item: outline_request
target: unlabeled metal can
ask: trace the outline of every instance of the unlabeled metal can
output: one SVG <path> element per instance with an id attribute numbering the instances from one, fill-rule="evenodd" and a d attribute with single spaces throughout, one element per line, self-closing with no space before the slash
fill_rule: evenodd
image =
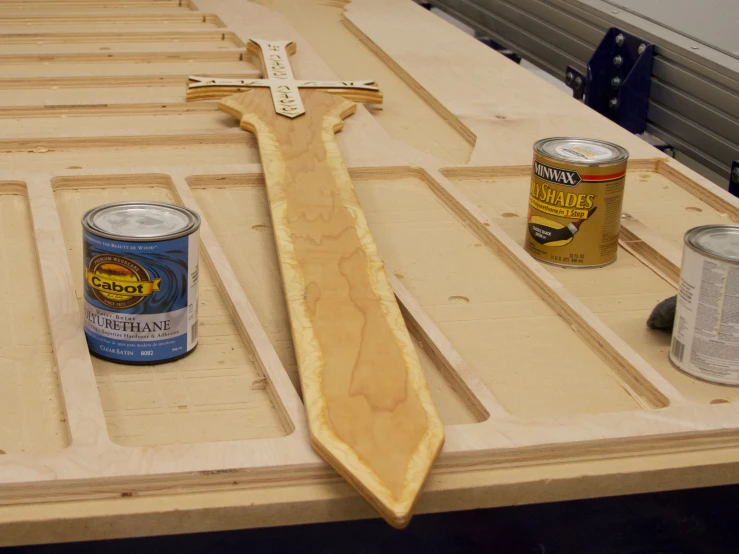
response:
<path id="1" fill-rule="evenodd" d="M 669 357 L 672 363 L 681 370 L 694 376 L 717 383 L 739 385 L 739 225 L 716 225 L 697 226 L 685 234 L 679 293 Z"/>
<path id="2" fill-rule="evenodd" d="M 90 353 L 111 361 L 131 364 L 152 364 L 172 361 L 188 354 L 196 347 L 198 341 L 199 216 L 187 208 L 163 203 L 147 202 L 123 202 L 99 206 L 86 212 L 82 219 L 83 235 L 84 289 L 84 326 Z"/>
<path id="3" fill-rule="evenodd" d="M 543 262 L 569 267 L 598 267 L 614 262 L 617 255 L 621 213 L 628 152 L 620 146 L 595 139 L 556 137 L 535 142 L 532 178 L 529 200 L 528 221 L 525 248 L 534 257 Z"/>

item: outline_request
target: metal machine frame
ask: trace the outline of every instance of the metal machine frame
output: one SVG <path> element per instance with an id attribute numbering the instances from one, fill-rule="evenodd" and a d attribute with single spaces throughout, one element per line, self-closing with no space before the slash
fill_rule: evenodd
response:
<path id="1" fill-rule="evenodd" d="M 712 171 L 729 179 L 733 161 L 739 159 L 739 59 L 715 48 L 679 33 L 644 17 L 602 0 L 431 0 L 430 4 L 442 10 L 563 80 L 568 66 L 584 74 L 588 62 L 609 28 L 617 27 L 655 45 L 646 131 L 697 161 Z"/>

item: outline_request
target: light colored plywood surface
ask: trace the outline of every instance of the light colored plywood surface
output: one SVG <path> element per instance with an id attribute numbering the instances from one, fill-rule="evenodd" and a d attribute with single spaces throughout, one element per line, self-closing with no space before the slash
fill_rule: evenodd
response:
<path id="1" fill-rule="evenodd" d="M 24 452 L 50 452 L 62 449 L 69 444 L 66 426 L 66 417 L 57 377 L 57 367 L 52 351 L 41 286 L 41 281 L 32 233 L 31 217 L 24 189 L 7 183 L 0 183 L 0 314 L 0 414 L 3 423 L 0 427 L 0 449 L 3 453 Z"/>
<path id="2" fill-rule="evenodd" d="M 278 436 L 285 435 L 285 430 L 266 390 L 266 380 L 255 367 L 252 354 L 239 336 L 222 296 L 213 283 L 212 271 L 205 263 L 201 269 L 201 310 L 198 347 L 193 354 L 175 364 L 132 367 L 92 358 L 111 439 L 122 445 L 133 446 L 202 442 Z M 81 216 L 86 210 L 103 203 L 139 200 L 172 202 L 176 200 L 171 192 L 161 186 L 141 186 L 125 188 L 106 188 L 101 190 L 61 188 L 55 194 L 78 299 L 82 302 L 82 243 Z"/>
<path id="3" fill-rule="evenodd" d="M 460 131 L 474 138 L 475 146 L 470 161 L 477 164 L 524 165 L 531 161 L 531 145 L 540 138 L 554 136 L 585 136 L 604 139 L 624 145 L 631 153 L 632 158 L 660 158 L 653 148 L 615 124 L 599 116 L 555 87 L 499 54 L 493 55 L 490 48 L 459 30 L 412 2 L 399 2 L 395 0 L 355 0 L 346 6 L 345 17 L 355 34 L 427 100 L 449 115 Z M 439 78 L 439 67 L 444 67 L 444 76 Z"/>
<path id="4" fill-rule="evenodd" d="M 26 111 L 32 113 L 35 106 L 37 113 L 49 106 L 53 109 L 64 108 L 70 110 L 78 106 L 88 109 L 96 109 L 102 114 L 109 109 L 116 110 L 127 109 L 131 114 L 141 109 L 142 103 L 148 111 L 151 103 L 182 104 L 184 99 L 180 88 L 187 82 L 189 66 L 180 65 L 181 74 L 159 75 L 88 76 L 23 78 L 23 77 L 0 79 L 0 98 L 2 98 L 4 111 L 16 111 L 18 106 L 26 106 Z"/>
<path id="5" fill-rule="evenodd" d="M 59 511 L 65 504 L 54 503 L 0 508 L 0 526 L 5 531 L 2 544 L 66 542 L 85 537 L 91 540 L 156 535 L 243 529 L 246 521 L 257 527 L 276 526 L 288 521 L 297 524 L 313 522 L 319 513 L 322 520 L 352 520 L 372 517 L 371 509 L 352 493 L 348 485 L 334 481 L 327 483 L 289 487 L 265 487 L 241 490 L 179 495 L 159 499 L 156 503 L 157 515 L 152 517 L 153 502 L 145 497 L 108 500 L 92 500 L 76 505 L 76 518 L 60 517 Z M 704 460 L 704 454 L 693 452 L 647 455 L 640 457 L 638 467 L 649 468 L 647 480 L 633 473 L 634 465 L 627 459 L 619 457 L 603 460 L 588 459 L 549 466 L 546 474 L 552 478 L 543 487 L 541 467 L 536 465 L 510 466 L 476 470 L 465 475 L 431 476 L 427 491 L 418 504 L 418 512 L 431 513 L 480 506 L 503 506 L 584 498 L 579 488 L 585 482 L 594 498 L 615 487 L 622 494 L 657 491 L 676 488 L 677 474 L 693 470 L 695 486 L 713 486 L 739 477 L 734 461 L 739 452 L 735 445 L 717 451 L 709 463 Z M 280 522 L 275 520 L 275 509 L 280 509 Z M 23 520 L 23 526 L 7 524 L 18 520 Z M 116 512 L 115 519 L 105 516 Z"/>
<path id="6" fill-rule="evenodd" d="M 165 52 L 177 53 L 186 52 L 194 52 L 201 53 L 215 51 L 226 51 L 243 52 L 243 44 L 233 34 L 216 31 L 205 32 L 141 33 L 88 33 L 72 34 L 66 33 L 12 34 L 4 35 L 0 47 L 0 55 L 6 56 L 11 55 L 36 56 L 67 54 L 77 55 L 88 54 L 103 54 Z"/>
<path id="7" fill-rule="evenodd" d="M 167 13 L 161 14 L 148 12 L 119 14 L 104 13 L 100 14 L 89 10 L 82 13 L 66 12 L 62 9 L 52 10 L 41 8 L 39 16 L 39 10 L 29 14 L 0 14 L 0 33 L 11 33 L 36 32 L 42 29 L 46 33 L 56 33 L 65 32 L 69 33 L 100 32 L 104 31 L 117 32 L 124 28 L 135 30 L 153 30 L 168 31 L 174 29 L 206 30 L 222 27 L 222 22 L 211 14 L 189 13 Z"/>
<path id="8" fill-rule="evenodd" d="M 591 413 L 637 409 L 638 405 L 622 388 L 606 363 L 595 354 L 546 303 L 454 216 L 419 178 L 390 180 L 361 181 L 358 192 L 382 255 L 390 271 L 401 281 L 424 308 L 507 411 L 515 415 L 529 417 Z M 556 356 L 557 344 L 568 344 L 568 356 Z M 454 269 L 440 276 L 433 273 L 440 263 Z M 570 382 L 578 382 L 578 388 L 566 386 Z"/>
<path id="9" fill-rule="evenodd" d="M 413 340 L 412 344 L 445 427 L 446 444 L 419 498 L 418 511 L 439 511 L 739 482 L 738 410 L 733 389 L 696 381 L 673 370 L 666 361 L 667 336 L 650 333 L 642 326 L 651 305 L 674 292 L 682 232 L 692 224 L 739 219 L 737 200 L 406 0 L 302 1 L 196 0 L 181 6 L 158 0 L 11 1 L 0 4 L 0 179 L 7 194 L 0 196 L 0 256 L 12 252 L 33 278 L 22 284 L 42 292 L 26 302 L 24 339 L 35 340 L 38 365 L 18 373 L 28 356 L 7 342 L 19 332 L 0 320 L 0 371 L 19 386 L 3 392 L 2 417 L 21 425 L 0 426 L 0 491 L 0 544 L 105 538 L 370 517 L 375 512 L 312 451 L 296 374 L 295 356 L 256 141 L 217 111 L 215 103 L 185 104 L 185 80 L 192 73 L 229 77 L 261 77 L 256 65 L 239 57 L 249 37 L 296 41 L 299 50 L 291 60 L 298 79 L 377 78 L 388 102 L 382 110 L 359 107 L 336 138 Z M 182 203 L 202 213 L 203 343 L 191 357 L 157 368 L 124 369 L 88 357 L 79 316 L 79 216 L 84 208 L 104 201 L 130 198 L 165 199 Z M 605 138 L 627 146 L 633 157 L 619 261 L 609 268 L 584 272 L 541 266 L 521 250 L 532 142 L 544 136 L 575 134 Z M 0 272 L 0 305 L 16 310 L 15 276 Z M 47 396 L 45 386 L 57 378 L 64 396 Z"/>
<path id="10" fill-rule="evenodd" d="M 305 113 L 294 119 L 278 113 L 270 91 L 263 89 L 229 96 L 219 102 L 219 108 L 238 119 L 241 127 L 257 137 L 301 386 L 313 447 L 377 509 L 390 524 L 402 528 L 410 521 L 411 510 L 444 440 L 443 427 L 427 387 L 417 356 L 334 136 L 344 125 L 343 120 L 356 111 L 356 104 L 336 95 L 314 90 L 300 90 Z M 270 55 L 261 45 L 265 63 Z"/>
<path id="11" fill-rule="evenodd" d="M 122 104 L 134 111 L 136 105 L 125 104 L 133 98 L 139 102 L 148 104 L 155 103 L 163 104 L 178 103 L 182 101 L 181 87 L 188 77 L 184 74 L 172 76 L 154 76 L 135 79 L 132 83 L 111 84 L 107 78 L 93 78 L 75 80 L 71 83 L 62 79 L 48 80 L 43 78 L 33 79 L 16 79 L 0 80 L 0 101 L 5 109 L 27 106 L 34 106 L 42 108 L 46 106 L 65 106 L 68 110 L 76 106 L 94 105 L 102 101 L 107 105 Z"/>
<path id="12" fill-rule="evenodd" d="M 46 79 L 73 74 L 77 76 L 95 77 L 106 76 L 125 76 L 134 73 L 138 75 L 185 75 L 194 73 L 254 75 L 254 69 L 251 65 L 239 60 L 239 53 L 206 53 L 195 59 L 183 58 L 173 60 L 174 55 L 149 55 L 139 56 L 140 60 L 129 61 L 121 54 L 117 63 L 108 63 L 106 54 L 98 55 L 95 60 L 71 62 L 61 56 L 55 61 L 41 61 L 36 57 L 30 59 L 25 63 L 5 63 L 0 59 L 3 78 L 42 78 Z"/>
<path id="13" fill-rule="evenodd" d="M 212 223 L 214 232 L 236 272 L 239 282 L 253 302 L 257 313 L 296 389 L 300 388 L 294 351 L 282 287 L 280 282 L 279 269 L 271 223 L 264 187 L 259 181 L 250 183 L 242 178 L 206 178 L 192 180 L 193 191 L 205 215 Z M 416 342 L 415 348 L 431 393 L 444 424 L 473 423 L 476 419 L 471 411 L 453 390 L 420 344 Z"/>
<path id="14" fill-rule="evenodd" d="M 184 51 L 180 52 L 160 51 L 155 47 L 150 47 L 144 52 L 119 52 L 101 51 L 90 53 L 81 52 L 30 54 L 26 53 L 14 54 L 0 54 L 0 63 L 4 66 L 26 65 L 47 67 L 54 65 L 77 64 L 101 64 L 112 65 L 130 63 L 159 63 L 163 62 L 180 63 L 207 62 L 212 63 L 219 62 L 242 61 L 243 53 L 233 48 L 228 51 Z"/>
<path id="15" fill-rule="evenodd" d="M 714 223 L 730 224 L 739 222 L 739 218 L 711 206 L 701 199 L 695 196 L 664 175 L 640 173 L 633 177 L 625 193 L 623 211 L 641 222 L 671 244 L 677 251 L 682 251 L 684 234 L 686 230 L 696 226 Z M 716 192 L 720 190 L 718 186 L 712 185 Z"/>
<path id="16" fill-rule="evenodd" d="M 65 14 L 76 13 L 89 13 L 91 8 L 98 12 L 116 14 L 133 14 L 140 13 L 144 10 L 149 10 L 164 14 L 186 13 L 192 7 L 186 2 L 164 2 L 160 1 L 147 3 L 141 2 L 107 2 L 103 1 L 92 4 L 88 2 L 56 2 L 52 1 L 44 3 L 40 2 L 36 3 L 17 1 L 4 2 L 0 7 L 0 14 L 15 15 L 21 15 L 25 13 L 32 13 L 42 10 L 54 11 L 63 10 Z"/>
<path id="17" fill-rule="evenodd" d="M 449 163 L 467 163 L 472 151 L 472 145 L 466 137 L 460 133 L 440 114 L 420 98 L 416 92 L 383 62 L 346 27 L 343 16 L 346 2 L 327 2 L 323 0 L 309 0 L 297 3 L 289 0 L 260 0 L 257 2 L 284 16 L 335 73 L 345 79 L 361 79 L 370 76 L 381 85 L 385 98 L 382 106 L 370 108 L 377 122 L 381 124 L 391 137 L 416 147 Z"/>
<path id="18" fill-rule="evenodd" d="M 209 111 L 205 113 L 197 113 L 197 109 L 189 109 L 183 105 L 178 114 L 174 109 L 171 115 L 160 115 L 154 118 L 149 115 L 127 115 L 107 116 L 98 114 L 88 117 L 76 116 L 73 110 L 71 116 L 8 118 L 3 120 L 0 139 L 18 139 L 42 137 L 47 136 L 51 133 L 58 133 L 65 136 L 91 136 L 101 124 L 113 130 L 120 135 L 149 135 L 214 133 L 219 130 L 238 128 L 238 123 L 225 114 L 219 114 Z"/>
<path id="19" fill-rule="evenodd" d="M 89 138 L 84 140 L 30 139 L 24 142 L 16 141 L 19 146 L 14 145 L 4 150 L 0 147 L 0 168 L 9 170 L 19 167 L 33 167 L 47 170 L 104 168 L 114 164 L 118 167 L 137 167 L 143 164 L 155 164 L 164 160 L 171 166 L 185 166 L 190 164 L 194 156 L 206 156 L 214 164 L 227 164 L 236 158 L 247 163 L 258 161 L 254 140 L 245 134 L 232 136 L 229 144 L 208 145 L 207 141 L 213 137 L 192 135 L 181 140 L 176 137 L 148 137 L 147 140 L 135 141 L 126 138 L 113 140 Z M 140 146 L 137 142 L 145 143 Z"/>
<path id="20" fill-rule="evenodd" d="M 646 321 L 654 306 L 660 301 L 677 293 L 675 286 L 660 276 L 648 265 L 639 260 L 621 246 L 616 263 L 598 270 L 576 270 L 550 266 L 544 266 L 583 302 L 687 397 L 697 402 L 707 403 L 722 399 L 736 401 L 739 397 L 739 390 L 728 387 L 719 387 L 693 378 L 675 370 L 668 360 L 670 337 L 667 333 L 646 329 Z M 627 196 L 632 199 L 628 207 L 624 206 L 624 211 L 640 218 L 642 225 L 667 241 L 676 252 L 681 252 L 684 231 L 696 225 L 725 222 L 727 217 L 688 193 L 659 172 L 633 169 L 627 176 Z M 469 197 L 506 231 L 513 239 L 523 245 L 526 228 L 526 216 L 530 178 L 527 174 L 476 180 L 459 179 L 458 183 Z"/>

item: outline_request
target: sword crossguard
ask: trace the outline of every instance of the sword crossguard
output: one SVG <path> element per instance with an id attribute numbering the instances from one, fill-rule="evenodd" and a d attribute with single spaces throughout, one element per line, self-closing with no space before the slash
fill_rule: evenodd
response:
<path id="1" fill-rule="evenodd" d="M 289 118 L 294 118 L 306 113 L 300 94 L 300 88 L 320 90 L 342 96 L 353 102 L 381 104 L 383 99 L 381 91 L 373 80 L 347 81 L 311 81 L 295 79 L 288 57 L 296 52 L 296 43 L 289 41 L 269 41 L 253 38 L 247 45 L 247 51 L 258 59 L 265 79 L 249 79 L 189 76 L 187 96 L 188 101 L 215 99 L 256 88 L 269 88 L 276 113 Z"/>

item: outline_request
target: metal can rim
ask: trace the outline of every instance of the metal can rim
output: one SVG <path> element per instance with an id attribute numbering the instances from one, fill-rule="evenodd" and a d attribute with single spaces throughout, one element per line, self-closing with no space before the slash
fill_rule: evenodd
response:
<path id="1" fill-rule="evenodd" d="M 739 264 L 739 259 L 730 258 L 706 249 L 700 245 L 695 243 L 696 236 L 703 231 L 714 228 L 729 229 L 739 231 L 739 225 L 723 224 L 708 224 L 705 225 L 694 227 L 685 232 L 684 239 L 685 245 L 705 256 L 728 263 L 735 264 Z"/>
<path id="2" fill-rule="evenodd" d="M 183 206 L 163 202 L 143 201 L 128 201 L 124 202 L 113 202 L 97 206 L 84 213 L 82 217 L 82 225 L 84 230 L 99 237 L 128 242 L 153 242 L 165 240 L 170 240 L 190 235 L 199 229 L 201 224 L 201 218 L 195 211 Z M 92 217 L 101 211 L 115 206 L 152 206 L 163 207 L 181 212 L 188 217 L 189 225 L 183 229 L 176 232 L 152 237 L 133 237 L 126 235 L 109 233 L 96 228 L 92 224 Z"/>
<path id="3" fill-rule="evenodd" d="M 551 160 L 583 167 L 597 167 L 615 165 L 627 162 L 629 158 L 629 154 L 627 150 L 621 146 L 604 140 L 581 137 L 549 137 L 537 141 L 534 145 L 534 152 Z M 569 159 L 555 153 L 544 151 L 544 145 L 554 141 L 580 141 L 584 143 L 604 146 L 617 152 L 619 154 L 611 159 L 591 162 Z"/>

